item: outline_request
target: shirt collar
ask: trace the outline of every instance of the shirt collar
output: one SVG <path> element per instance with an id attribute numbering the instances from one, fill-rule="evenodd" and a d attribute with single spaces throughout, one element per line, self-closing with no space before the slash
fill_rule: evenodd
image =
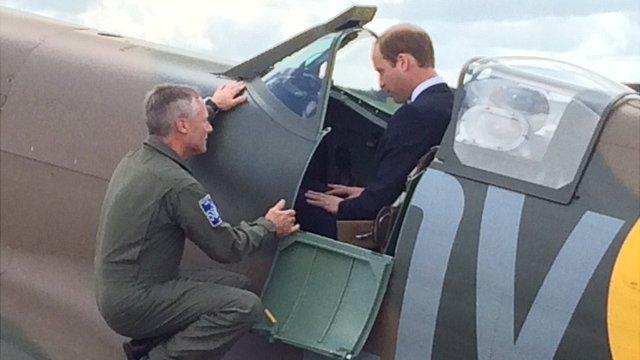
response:
<path id="1" fill-rule="evenodd" d="M 435 76 L 424 81 L 417 86 L 413 91 L 410 100 L 410 102 L 414 102 L 419 95 L 428 88 L 434 85 L 441 84 L 439 83 L 444 83 L 444 81 L 441 77 L 437 76 Z"/>
<path id="2" fill-rule="evenodd" d="M 179 164 L 184 169 L 191 174 L 191 170 L 184 159 L 180 158 L 177 153 L 164 143 L 161 137 L 156 135 L 149 135 L 144 144 L 150 147 Z"/>

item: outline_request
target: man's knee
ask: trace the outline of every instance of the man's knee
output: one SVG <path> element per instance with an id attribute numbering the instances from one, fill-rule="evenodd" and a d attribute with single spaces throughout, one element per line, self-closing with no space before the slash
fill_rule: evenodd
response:
<path id="1" fill-rule="evenodd" d="M 251 285 L 251 280 L 245 275 L 241 274 L 237 274 L 237 287 L 242 288 L 240 289 L 247 290 Z"/>
<path id="2" fill-rule="evenodd" d="M 245 323 L 251 326 L 261 320 L 263 316 L 264 308 L 260 298 L 255 294 L 249 291 L 241 291 L 240 294 L 234 302 L 234 305 L 236 312 L 235 316 L 237 321 Z"/>

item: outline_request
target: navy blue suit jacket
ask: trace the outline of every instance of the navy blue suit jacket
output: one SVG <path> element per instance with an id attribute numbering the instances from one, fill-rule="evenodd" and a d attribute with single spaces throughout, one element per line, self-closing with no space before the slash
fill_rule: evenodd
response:
<path id="1" fill-rule="evenodd" d="M 340 203 L 337 218 L 343 220 L 374 219 L 381 208 L 392 203 L 402 193 L 408 174 L 416 165 L 420 157 L 426 153 L 430 148 L 440 143 L 450 119 L 453 105 L 453 94 L 446 84 L 441 83 L 432 86 L 423 91 L 414 101 L 399 108 L 390 120 L 377 148 L 376 158 L 376 174 L 359 197 L 345 200 Z"/>

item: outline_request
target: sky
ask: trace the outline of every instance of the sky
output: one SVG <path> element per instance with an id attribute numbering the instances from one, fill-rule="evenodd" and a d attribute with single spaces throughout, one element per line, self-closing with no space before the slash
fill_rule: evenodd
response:
<path id="1" fill-rule="evenodd" d="M 450 84 L 455 84 L 459 72 L 464 63 L 472 57 L 509 55 L 540 56 L 566 61 L 589 69 L 619 82 L 640 83 L 640 1 L 635 0 L 398 0 L 362 0 L 357 3 L 378 6 L 376 17 L 366 27 L 378 33 L 395 23 L 408 22 L 422 26 L 431 36 L 435 46 L 437 71 Z M 46 1 L 30 0 L 0 0 L 0 5 L 53 18 L 103 31 L 142 39 L 197 53 L 201 56 L 238 62 L 249 58 L 312 26 L 322 23 L 354 4 L 351 0 L 236 0 L 232 1 L 206 0 L 91 0 L 87 1 L 69 0 Z"/>

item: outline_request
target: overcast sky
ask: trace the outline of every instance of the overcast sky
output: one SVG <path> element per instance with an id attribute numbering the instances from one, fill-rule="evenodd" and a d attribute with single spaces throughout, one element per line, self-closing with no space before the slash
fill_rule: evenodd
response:
<path id="1" fill-rule="evenodd" d="M 379 8 L 375 20 L 366 27 L 378 32 L 397 22 L 410 22 L 422 26 L 432 36 L 436 51 L 437 70 L 450 84 L 454 84 L 461 66 L 471 57 L 505 55 L 535 55 L 567 61 L 584 67 L 621 82 L 640 82 L 640 1 L 636 0 L 458 0 L 364 0 L 357 3 L 375 5 Z M 246 59 L 312 26 L 325 21 L 352 5 L 352 1 L 328 0 L 324 1 L 298 0 L 241 0 L 225 1 L 183 0 L 179 1 L 161 0 L 98 0 L 88 1 L 66 0 L 49 1 L 27 0 L 0 0 L 0 5 L 64 20 L 73 23 L 197 52 L 203 55 L 239 61 Z"/>

